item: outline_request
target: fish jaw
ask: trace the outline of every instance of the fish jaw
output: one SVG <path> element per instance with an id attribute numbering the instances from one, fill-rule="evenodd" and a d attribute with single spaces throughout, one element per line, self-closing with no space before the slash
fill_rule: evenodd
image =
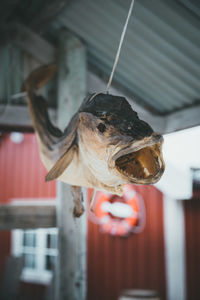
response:
<path id="1" fill-rule="evenodd" d="M 124 183 L 145 184 L 153 184 L 157 182 L 163 174 L 165 167 L 162 152 L 163 137 L 157 133 L 153 133 L 150 137 L 146 137 L 138 141 L 134 141 L 126 145 L 122 145 L 118 144 L 110 153 L 108 160 L 108 165 L 110 172 L 120 177 Z"/>

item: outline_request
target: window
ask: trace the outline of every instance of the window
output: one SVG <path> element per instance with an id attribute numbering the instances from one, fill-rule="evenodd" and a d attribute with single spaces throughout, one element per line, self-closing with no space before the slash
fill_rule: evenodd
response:
<path id="1" fill-rule="evenodd" d="M 24 256 L 24 266 L 21 279 L 25 281 L 45 283 L 48 284 L 51 280 L 56 261 L 57 253 L 58 253 L 57 246 L 57 228 L 53 228 L 49 229 L 25 230 L 14 230 L 12 234 L 12 252 L 14 256 Z"/>

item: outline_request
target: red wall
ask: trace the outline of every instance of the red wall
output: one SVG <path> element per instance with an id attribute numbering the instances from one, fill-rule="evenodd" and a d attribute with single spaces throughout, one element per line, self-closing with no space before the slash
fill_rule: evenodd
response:
<path id="1" fill-rule="evenodd" d="M 162 194 L 153 187 L 148 186 L 146 187 L 136 187 L 136 189 L 143 197 L 145 202 L 147 215 L 146 226 L 144 230 L 141 234 L 131 236 L 127 238 L 116 238 L 100 233 L 97 225 L 92 224 L 89 220 L 88 229 L 88 300 L 98 299 L 111 300 L 117 300 L 120 290 L 126 288 L 150 288 L 158 290 L 165 300 L 165 275 L 164 252 L 163 227 L 163 205 Z M 13 198 L 31 198 L 56 197 L 56 189 L 55 182 L 45 183 L 44 179 L 46 172 L 40 161 L 34 134 L 24 134 L 25 140 L 20 144 L 13 144 L 8 134 L 1 140 L 0 149 L 0 203 L 7 203 Z M 6 233 L 0 232 L 0 273 L 10 249 L 10 234 Z M 24 295 L 31 291 L 27 285 L 23 290 Z"/>
<path id="2" fill-rule="evenodd" d="M 24 134 L 24 140 L 21 144 L 17 144 L 13 143 L 10 139 L 10 135 L 4 136 L 0 144 L 0 203 L 7 203 L 13 198 L 34 198 L 56 197 L 56 187 L 55 182 L 45 182 L 46 171 L 41 162 L 39 156 L 36 139 L 34 134 Z"/>
<path id="3" fill-rule="evenodd" d="M 11 236 L 10 232 L 1 232 L 0 230 L 0 284 L 2 279 L 4 269 L 7 256 L 10 252 L 10 240 Z"/>
<path id="4" fill-rule="evenodd" d="M 88 300 L 117 300 L 121 290 L 128 288 L 153 289 L 158 290 L 164 300 L 166 295 L 165 276 L 164 238 L 163 233 L 163 203 L 162 194 L 156 188 L 149 186 L 135 186 L 137 192 L 141 193 L 145 203 L 146 209 L 146 225 L 143 233 L 132 235 L 126 238 L 113 237 L 107 234 L 100 233 L 98 226 L 90 222 L 88 225 Z"/>
<path id="5" fill-rule="evenodd" d="M 185 218 L 186 244 L 186 265 L 187 295 L 187 299 L 192 300 L 200 299 L 200 281 L 199 283 L 200 277 L 200 199 L 193 199 L 184 201 Z"/>
<path id="6" fill-rule="evenodd" d="M 37 198 L 55 198 L 56 194 L 56 186 L 55 181 L 46 183 L 44 179 L 45 177 L 46 171 L 40 160 L 35 135 L 33 134 L 24 134 L 24 141 L 20 144 L 16 144 L 11 141 L 9 134 L 1 136 L 0 142 L 0 204 L 5 204 L 10 202 L 14 198 Z M 1 280 L 7 256 L 10 254 L 10 250 L 11 236 L 10 232 L 0 232 L 0 278 Z"/>

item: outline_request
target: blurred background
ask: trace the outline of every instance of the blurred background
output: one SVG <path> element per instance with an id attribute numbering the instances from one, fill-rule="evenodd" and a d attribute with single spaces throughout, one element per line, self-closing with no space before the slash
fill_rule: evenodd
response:
<path id="1" fill-rule="evenodd" d="M 31 71 L 38 66 L 54 62 L 58 65 L 57 75 L 41 91 L 46 98 L 52 120 L 61 127 L 65 127 L 87 93 L 105 91 L 122 30 L 130 4 L 129 0 L 53 0 L 38 1 L 10 0 L 1 2 L 0 21 L 0 157 L 0 299 L 7 300 L 73 299 L 104 300 L 152 299 L 185 300 L 200 299 L 199 279 L 200 275 L 200 199 L 200 137 L 200 54 L 200 5 L 198 1 L 184 0 L 136 0 L 110 93 L 125 96 L 135 111 L 157 131 L 165 135 L 163 148 L 166 170 L 161 180 L 154 186 L 128 186 L 122 198 L 97 193 L 93 213 L 87 207 L 92 191 L 84 191 L 86 213 L 78 221 L 72 218 L 73 203 L 68 187 L 56 182 L 45 182 L 46 171 L 41 162 L 35 136 L 26 104 L 25 95 L 22 90 L 23 81 Z"/>

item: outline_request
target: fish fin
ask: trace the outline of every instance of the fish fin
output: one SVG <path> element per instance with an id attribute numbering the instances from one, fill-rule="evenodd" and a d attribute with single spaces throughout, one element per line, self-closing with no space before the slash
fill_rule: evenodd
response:
<path id="1" fill-rule="evenodd" d="M 77 147 L 78 146 L 74 145 L 66 152 L 63 155 L 55 164 L 50 170 L 46 176 L 45 179 L 46 181 L 50 181 L 56 179 L 62 175 L 65 170 L 69 165 L 73 159 L 74 153 L 76 151 Z"/>
<path id="2" fill-rule="evenodd" d="M 79 217 L 84 213 L 83 198 L 82 188 L 77 186 L 71 186 L 71 191 L 73 199 L 74 205 L 73 213 L 74 217 Z"/>

